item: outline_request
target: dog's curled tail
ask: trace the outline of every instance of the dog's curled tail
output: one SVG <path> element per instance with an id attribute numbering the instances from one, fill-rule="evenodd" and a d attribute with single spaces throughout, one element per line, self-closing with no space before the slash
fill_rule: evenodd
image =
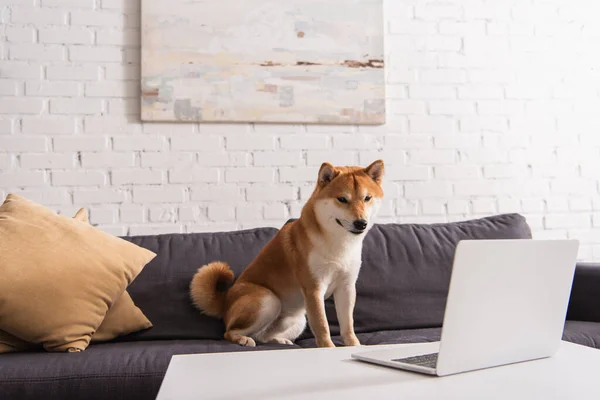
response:
<path id="1" fill-rule="evenodd" d="M 234 274 L 227 263 L 219 262 L 213 262 L 199 268 L 192 280 L 190 284 L 190 296 L 194 305 L 199 309 L 209 316 L 221 318 L 224 313 L 226 294 L 226 290 L 223 291 L 219 290 L 219 286 L 228 285 L 234 281 Z"/>

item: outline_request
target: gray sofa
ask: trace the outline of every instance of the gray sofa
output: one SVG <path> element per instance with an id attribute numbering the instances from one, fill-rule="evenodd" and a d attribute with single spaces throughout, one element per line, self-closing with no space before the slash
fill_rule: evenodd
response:
<path id="1" fill-rule="evenodd" d="M 171 356 L 175 354 L 246 351 L 291 348 L 283 345 L 260 345 L 256 348 L 240 347 L 223 340 L 224 329 L 221 321 L 202 315 L 192 307 L 188 297 L 188 285 L 196 269 L 205 263 L 215 260 L 228 261 L 237 275 L 278 231 L 273 228 L 261 228 L 234 232 L 183 234 L 129 237 L 124 238 L 156 252 L 157 256 L 142 272 L 130 286 L 128 290 L 135 302 L 154 324 L 152 328 L 123 337 L 108 343 L 94 344 L 82 353 L 50 353 L 40 352 L 0 354 L 0 399 L 128 399 L 153 399 L 157 393 Z M 428 225 L 404 224 L 376 225 L 365 238 L 363 264 L 357 285 L 357 302 L 355 312 L 355 328 L 361 342 L 366 345 L 434 341 L 439 340 L 455 245 L 462 239 L 531 238 L 531 232 L 524 218 L 516 213 L 466 221 Z M 600 347 L 600 267 L 581 263 L 577 266 L 563 339 L 587 346 Z M 327 313 L 335 345 L 342 345 L 333 302 L 327 300 Z M 316 346 L 308 329 L 293 345 L 298 349 Z M 198 371 L 198 379 L 202 379 L 202 371 Z"/>

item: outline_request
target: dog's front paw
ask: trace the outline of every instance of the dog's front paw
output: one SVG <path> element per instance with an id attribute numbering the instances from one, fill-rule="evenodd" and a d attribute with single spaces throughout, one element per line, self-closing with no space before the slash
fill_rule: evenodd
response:
<path id="1" fill-rule="evenodd" d="M 343 337 L 343 341 L 345 346 L 360 346 L 360 342 L 358 338 L 357 338 L 355 334 L 351 334 L 353 335 L 348 335 Z"/>
<path id="2" fill-rule="evenodd" d="M 320 347 L 328 347 L 333 348 L 331 347 L 336 347 L 335 345 L 330 338 L 326 338 L 321 340 L 317 339 L 317 346 Z"/>

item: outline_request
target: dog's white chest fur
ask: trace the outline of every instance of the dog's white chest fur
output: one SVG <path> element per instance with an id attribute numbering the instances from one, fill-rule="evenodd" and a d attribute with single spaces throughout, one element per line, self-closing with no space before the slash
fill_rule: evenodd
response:
<path id="1" fill-rule="evenodd" d="M 308 259 L 309 269 L 315 280 L 319 282 L 326 299 L 330 296 L 339 285 L 354 285 L 356 281 L 361 265 L 362 238 L 352 238 L 342 238 L 332 244 L 326 243 L 322 243 L 314 247 L 309 255 Z"/>

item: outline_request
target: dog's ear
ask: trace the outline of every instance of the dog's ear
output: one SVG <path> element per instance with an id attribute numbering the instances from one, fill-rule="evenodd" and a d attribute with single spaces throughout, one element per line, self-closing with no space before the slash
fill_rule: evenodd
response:
<path id="1" fill-rule="evenodd" d="M 82 209 L 79 209 L 73 218 L 74 219 L 83 222 L 88 223 L 89 221 L 87 210 L 84 208 L 80 208 Z"/>
<path id="2" fill-rule="evenodd" d="M 381 184 L 384 173 L 384 164 L 383 160 L 378 160 L 376 161 L 375 161 L 367 167 L 364 169 L 365 173 L 373 179 L 377 184 Z"/>
<path id="3" fill-rule="evenodd" d="M 340 172 L 336 170 L 334 166 L 326 162 L 321 165 L 319 172 L 318 177 L 319 184 L 325 185 L 331 182 L 339 173 Z"/>

